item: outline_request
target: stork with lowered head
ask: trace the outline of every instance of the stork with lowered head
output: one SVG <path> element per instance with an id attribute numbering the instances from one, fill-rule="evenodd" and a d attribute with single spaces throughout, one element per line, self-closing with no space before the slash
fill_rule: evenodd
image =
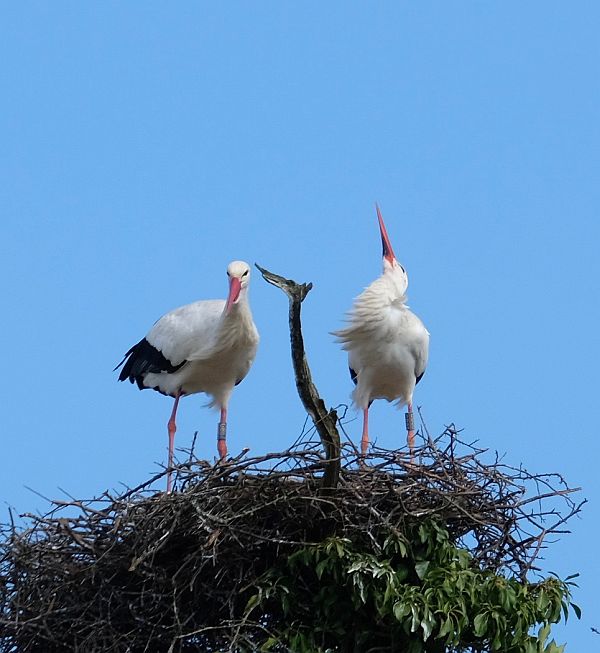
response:
<path id="1" fill-rule="evenodd" d="M 122 366 L 118 381 L 128 380 L 142 389 L 150 388 L 175 399 L 168 424 L 169 446 L 168 457 L 167 492 L 171 491 L 171 477 L 177 409 L 181 396 L 204 392 L 212 398 L 209 406 L 221 409 L 217 438 L 217 449 L 221 460 L 227 456 L 226 436 L 228 403 L 234 387 L 246 377 L 255 357 L 260 337 L 253 321 L 247 296 L 250 277 L 250 266 L 244 261 L 233 261 L 228 266 L 229 292 L 226 300 L 202 300 L 178 308 L 166 314 L 158 320 L 143 339 L 129 349 L 116 369 Z"/>

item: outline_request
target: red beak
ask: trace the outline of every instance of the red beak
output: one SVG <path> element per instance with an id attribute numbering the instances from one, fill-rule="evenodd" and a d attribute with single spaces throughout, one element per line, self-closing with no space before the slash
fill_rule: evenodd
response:
<path id="1" fill-rule="evenodd" d="M 383 249 L 383 257 L 387 259 L 391 264 L 395 259 L 395 257 L 391 243 L 389 239 L 385 225 L 378 205 L 376 203 L 376 208 L 378 217 Z"/>
<path id="2" fill-rule="evenodd" d="M 226 302 L 225 313 L 229 313 L 232 306 L 238 298 L 241 290 L 241 282 L 239 278 L 235 277 L 231 277 L 229 285 L 229 293 Z"/>

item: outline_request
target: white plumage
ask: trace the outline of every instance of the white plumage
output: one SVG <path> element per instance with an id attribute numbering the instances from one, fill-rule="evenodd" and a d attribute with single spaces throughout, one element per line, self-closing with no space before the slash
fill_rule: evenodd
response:
<path id="1" fill-rule="evenodd" d="M 156 389 L 174 398 L 180 389 L 183 396 L 203 392 L 212 397 L 211 406 L 226 405 L 234 385 L 246 376 L 254 359 L 258 343 L 258 335 L 247 302 L 238 302 L 235 309 L 224 314 L 225 300 L 205 300 L 193 303 L 174 310 L 162 317 L 146 336 L 146 340 L 176 367 L 185 361 L 185 365 L 173 372 L 147 372 L 143 378 L 143 387 Z"/>
<path id="2" fill-rule="evenodd" d="M 218 431 L 218 449 L 221 459 L 227 455 L 226 439 L 227 407 L 233 388 L 247 375 L 257 352 L 259 336 L 251 314 L 247 294 L 250 275 L 250 265 L 241 261 L 234 261 L 228 265 L 229 293 L 227 300 L 210 300 L 198 301 L 171 311 L 159 319 L 145 337 L 128 351 L 119 366 L 124 365 L 118 380 L 136 382 L 140 389 L 151 388 L 176 399 L 168 425 L 169 435 L 169 471 L 172 466 L 173 446 L 176 427 L 175 419 L 178 403 L 181 396 L 203 392 L 211 397 L 210 406 L 221 408 L 221 414 Z M 168 492 L 171 488 L 170 470 L 167 479 Z"/>
<path id="3" fill-rule="evenodd" d="M 369 439 L 368 426 L 368 412 L 371 402 L 376 399 L 384 399 L 398 402 L 398 406 L 408 405 L 407 422 L 408 440 L 411 450 L 414 445 L 414 429 L 412 413 L 412 400 L 415 386 L 424 374 L 428 358 L 429 334 L 422 322 L 406 305 L 408 278 L 405 270 L 395 256 L 378 206 L 377 211 L 383 247 L 383 274 L 369 285 L 356 299 L 353 307 L 348 316 L 350 325 L 333 333 L 348 353 L 350 372 L 356 386 L 352 395 L 355 405 L 363 410 L 363 430 L 361 444 L 362 454 L 366 454 Z"/>

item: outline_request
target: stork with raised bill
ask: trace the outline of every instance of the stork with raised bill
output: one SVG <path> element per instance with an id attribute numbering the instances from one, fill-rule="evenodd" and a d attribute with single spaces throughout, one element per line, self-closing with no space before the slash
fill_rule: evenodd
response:
<path id="1" fill-rule="evenodd" d="M 408 277 L 404 268 L 396 259 L 379 207 L 376 205 L 383 250 L 383 274 L 369 285 L 356 299 L 348 316 L 349 326 L 332 333 L 348 352 L 350 375 L 356 386 L 352 395 L 354 404 L 363 411 L 363 425 L 361 443 L 361 452 L 363 456 L 367 453 L 369 441 L 368 417 L 370 404 L 376 399 L 397 400 L 399 407 L 407 405 L 406 421 L 408 445 L 412 454 L 414 443 L 413 391 L 424 374 L 428 358 L 429 334 L 422 322 L 406 305 L 407 297 Z"/>
<path id="2" fill-rule="evenodd" d="M 129 380 L 141 389 L 150 388 L 175 399 L 168 425 L 169 445 L 167 483 L 167 493 L 172 489 L 171 477 L 177 409 L 181 396 L 204 392 L 211 397 L 210 406 L 221 409 L 217 437 L 217 448 L 221 460 L 227 456 L 226 436 L 228 403 L 234 387 L 242 381 L 249 371 L 257 351 L 259 336 L 251 314 L 248 298 L 250 266 L 241 260 L 228 264 L 229 292 L 226 300 L 202 300 L 177 308 L 160 318 L 144 338 L 130 349 L 116 369 L 122 366 L 118 381 Z"/>

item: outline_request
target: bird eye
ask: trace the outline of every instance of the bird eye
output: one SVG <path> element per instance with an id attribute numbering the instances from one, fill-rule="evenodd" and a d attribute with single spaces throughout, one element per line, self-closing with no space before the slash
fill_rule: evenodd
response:
<path id="1" fill-rule="evenodd" d="M 242 275 L 242 277 L 244 277 L 248 275 L 249 271 L 250 270 L 246 270 Z"/>

